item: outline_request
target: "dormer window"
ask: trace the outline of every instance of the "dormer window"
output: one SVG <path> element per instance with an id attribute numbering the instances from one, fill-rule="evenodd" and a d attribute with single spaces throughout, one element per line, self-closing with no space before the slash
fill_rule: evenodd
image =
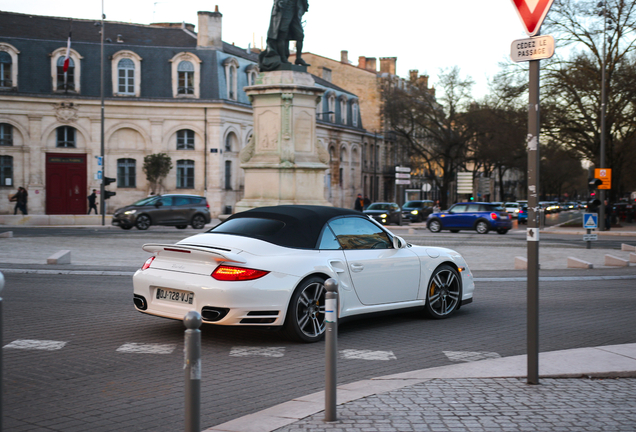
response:
<path id="1" fill-rule="evenodd" d="M 223 61 L 223 65 L 225 69 L 225 73 L 227 90 L 227 99 L 232 100 L 238 100 L 238 78 L 237 71 L 239 67 L 239 64 L 236 58 L 232 57 L 229 57 Z"/>
<path id="2" fill-rule="evenodd" d="M 0 88 L 9 88 L 13 87 L 12 74 L 12 64 L 13 62 L 10 54 L 4 51 L 0 51 Z"/>
<path id="3" fill-rule="evenodd" d="M 256 85 L 256 81 L 259 72 L 258 67 L 256 64 L 250 64 L 246 69 L 247 78 L 248 86 L 252 86 Z"/>
<path id="4" fill-rule="evenodd" d="M 346 96 L 341 96 L 339 101 L 340 117 L 340 123 L 344 125 L 348 124 L 347 123 L 347 100 Z"/>
<path id="5" fill-rule="evenodd" d="M 70 49 L 69 64 L 66 74 L 66 79 L 65 81 L 64 66 L 65 57 L 67 50 L 66 46 L 63 48 L 59 48 L 51 53 L 51 74 L 53 87 L 53 91 L 58 92 L 69 92 L 80 93 L 81 71 L 81 61 L 82 57 L 73 49 Z"/>
<path id="6" fill-rule="evenodd" d="M 114 54 L 112 58 L 112 74 L 113 96 L 131 96 L 140 97 L 141 82 L 141 57 L 133 51 L 123 50 Z"/>
<path id="7" fill-rule="evenodd" d="M 194 94 L 194 68 L 193 64 L 189 61 L 181 61 L 178 66 L 177 70 L 178 74 L 178 94 L 189 95 Z"/>
<path id="8" fill-rule="evenodd" d="M 74 91 L 75 89 L 74 81 L 75 73 L 75 64 L 72 58 L 69 59 L 69 65 L 65 74 L 64 69 L 64 65 L 65 59 L 63 56 L 59 56 L 57 62 L 57 91 Z"/>
<path id="9" fill-rule="evenodd" d="M 200 65 L 201 61 L 195 54 L 188 52 L 181 52 L 176 55 L 170 60 L 171 64 L 172 80 L 172 87 L 173 97 L 178 98 L 193 98 L 198 99 L 200 96 Z"/>

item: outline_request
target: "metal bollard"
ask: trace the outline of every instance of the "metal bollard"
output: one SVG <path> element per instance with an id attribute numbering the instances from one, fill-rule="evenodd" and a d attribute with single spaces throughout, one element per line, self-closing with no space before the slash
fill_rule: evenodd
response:
<path id="1" fill-rule="evenodd" d="M 3 402 L 2 398 L 3 390 L 2 380 L 3 374 L 3 356 L 2 352 L 3 342 L 3 313 L 2 309 L 3 305 L 3 300 L 0 296 L 0 431 L 4 430 L 3 429 L 2 421 L 3 415 Z M 0 295 L 5 285 L 5 280 L 1 271 L 0 274 Z"/>
<path id="2" fill-rule="evenodd" d="M 325 307 L 325 336 L 326 358 L 326 365 L 325 374 L 326 378 L 325 387 L 325 421 L 332 422 L 337 420 L 336 406 L 337 400 L 337 329 L 338 303 L 338 283 L 334 278 L 330 278 L 325 281 L 326 296 Z"/>
<path id="3" fill-rule="evenodd" d="M 195 311 L 190 311 L 185 316 L 183 322 L 187 329 L 185 332 L 184 360 L 185 380 L 185 432 L 200 432 L 200 408 L 201 402 L 200 398 L 201 388 L 201 333 L 199 329 L 202 323 L 201 315 Z"/>

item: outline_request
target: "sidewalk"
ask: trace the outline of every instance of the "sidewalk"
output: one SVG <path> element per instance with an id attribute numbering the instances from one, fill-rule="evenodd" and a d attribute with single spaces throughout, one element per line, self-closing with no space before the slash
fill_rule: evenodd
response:
<path id="1" fill-rule="evenodd" d="M 560 431 L 569 432 L 592 431 L 636 431 L 636 344 L 630 344 L 540 353 L 539 374 L 539 385 L 527 385 L 527 356 L 516 356 L 414 371 L 338 386 L 337 422 L 324 422 L 324 393 L 320 392 L 295 399 L 269 409 L 210 428 L 203 432 L 268 432 L 335 431 L 339 432 L 492 431 Z"/>

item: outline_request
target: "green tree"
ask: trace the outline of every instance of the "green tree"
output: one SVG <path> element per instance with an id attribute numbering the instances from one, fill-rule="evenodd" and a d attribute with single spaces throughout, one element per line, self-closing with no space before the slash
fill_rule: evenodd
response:
<path id="1" fill-rule="evenodd" d="M 150 184 L 152 195 L 163 189 L 163 180 L 173 167 L 171 159 L 166 153 L 159 153 L 157 154 L 151 154 L 144 157 L 143 171 L 146 175 L 146 179 Z"/>

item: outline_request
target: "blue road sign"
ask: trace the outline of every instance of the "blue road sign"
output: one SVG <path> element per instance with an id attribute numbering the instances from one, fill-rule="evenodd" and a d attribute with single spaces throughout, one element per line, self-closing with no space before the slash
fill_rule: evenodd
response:
<path id="1" fill-rule="evenodd" d="M 598 214 L 596 213 L 584 213 L 583 218 L 583 228 L 588 229 L 597 229 L 598 227 Z"/>

